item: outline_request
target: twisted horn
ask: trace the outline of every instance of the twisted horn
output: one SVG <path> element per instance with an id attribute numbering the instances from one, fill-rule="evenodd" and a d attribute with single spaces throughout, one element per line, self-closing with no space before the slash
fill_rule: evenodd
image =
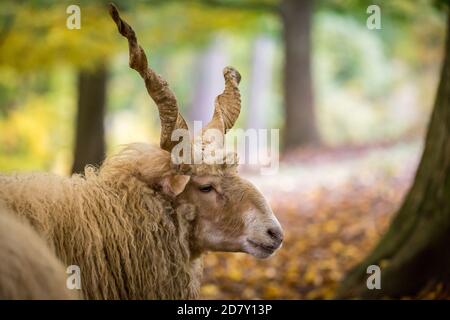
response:
<path id="1" fill-rule="evenodd" d="M 239 115 L 241 107 L 241 98 L 238 86 L 241 79 L 240 73 L 232 67 L 226 67 L 223 71 L 225 82 L 225 88 L 222 94 L 217 97 L 215 101 L 215 108 L 212 120 L 208 124 L 205 128 L 205 130 L 213 128 L 219 130 L 225 134 L 228 130 L 232 128 L 236 121 Z"/>
<path id="2" fill-rule="evenodd" d="M 178 104 L 175 95 L 169 87 L 167 82 L 160 76 L 153 71 L 148 65 L 147 58 L 143 49 L 138 43 L 135 33 L 131 26 L 122 19 L 115 5 L 111 3 L 109 5 L 109 13 L 116 24 L 119 32 L 123 36 L 128 39 L 129 51 L 129 66 L 138 72 L 145 82 L 146 87 L 149 94 L 158 107 L 161 124 L 161 131 L 160 144 L 161 148 L 170 152 L 177 143 L 176 141 L 171 141 L 171 136 L 174 129 L 184 129 L 188 130 L 188 126 L 178 110 Z"/>

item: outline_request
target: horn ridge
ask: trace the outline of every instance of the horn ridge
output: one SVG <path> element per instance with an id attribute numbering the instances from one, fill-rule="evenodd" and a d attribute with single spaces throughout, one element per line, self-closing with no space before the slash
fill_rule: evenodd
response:
<path id="1" fill-rule="evenodd" d="M 130 25 L 121 18 L 118 9 L 114 4 L 109 3 L 109 12 L 117 27 L 120 34 L 128 39 L 129 51 L 129 67 L 137 71 L 144 80 L 148 92 L 158 108 L 161 125 L 160 147 L 163 149 L 170 152 L 177 142 L 171 140 L 172 132 L 176 129 L 182 129 L 189 130 L 186 122 L 179 112 L 177 98 L 165 80 L 148 66 L 147 58 L 144 50 L 138 43 L 135 32 Z"/>

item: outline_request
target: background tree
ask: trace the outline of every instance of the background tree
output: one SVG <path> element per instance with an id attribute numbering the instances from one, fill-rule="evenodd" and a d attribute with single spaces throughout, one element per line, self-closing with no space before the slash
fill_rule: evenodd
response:
<path id="1" fill-rule="evenodd" d="M 284 145 L 286 149 L 302 146 L 319 144 L 319 134 L 317 129 L 314 105 L 311 63 L 311 37 L 313 9 L 313 5 L 314 1 L 310 0 L 299 1 L 295 0 L 283 0 L 281 6 L 281 15 L 283 23 L 284 33 L 285 58 L 284 71 L 284 102 L 285 112 Z"/>
<path id="2" fill-rule="evenodd" d="M 71 66 L 76 75 L 76 102 L 77 108 L 74 126 L 74 140 L 72 172 L 82 172 L 86 164 L 99 165 L 105 156 L 105 135 L 103 122 L 106 108 L 107 57 L 115 52 L 116 46 L 113 36 L 103 30 L 113 29 L 105 14 L 100 16 L 99 11 L 103 9 L 102 3 L 81 2 L 81 29 L 66 29 L 66 18 L 70 16 L 65 12 L 69 2 L 49 3 L 45 1 L 32 1 L 28 2 L 7 2 L 3 3 L 6 14 L 5 18 L 0 20 L 5 22 L 0 43 L 2 54 L 0 58 L 0 65 L 15 69 L 18 78 L 22 74 L 45 71 L 48 76 L 57 68 L 66 65 Z M 45 15 L 45 19 L 35 19 L 36 15 Z M 29 50 L 30 43 L 34 43 L 33 50 Z M 9 18 L 8 13 L 13 13 L 13 19 Z M 39 44 L 33 40 L 40 38 Z M 43 83 L 49 83 L 48 77 Z"/>
<path id="3" fill-rule="evenodd" d="M 273 70 L 274 62 L 275 44 L 272 38 L 266 35 L 260 35 L 256 37 L 252 46 L 251 67 L 249 82 L 248 114 L 252 116 L 247 116 L 246 128 L 263 129 L 267 129 L 270 109 L 270 93 L 274 83 L 273 78 L 274 74 Z"/>
<path id="4" fill-rule="evenodd" d="M 86 165 L 100 165 L 104 158 L 106 153 L 106 148 L 104 124 L 106 108 L 107 76 L 107 71 L 105 67 L 101 65 L 93 70 L 83 70 L 78 73 L 78 95 L 74 153 L 72 173 L 84 173 L 84 169 Z"/>
<path id="5" fill-rule="evenodd" d="M 222 71 L 228 60 L 226 54 L 222 39 L 220 37 L 216 37 L 199 53 L 196 65 L 195 83 L 194 92 L 189 112 L 189 120 L 201 121 L 207 124 L 213 113 L 212 103 L 217 95 L 221 93 L 223 89 L 223 84 Z"/>
<path id="6" fill-rule="evenodd" d="M 66 7 L 72 3 L 68 1 L 55 2 L 42 0 L 23 2 L 5 1 L 2 5 L 2 12 L 0 16 L 0 44 L 1 48 L 0 65 L 8 69 L 12 69 L 19 74 L 46 71 L 50 73 L 52 69 L 63 65 L 72 67 L 76 78 L 76 115 L 74 125 L 73 161 L 71 172 L 82 172 L 85 164 L 99 165 L 106 154 L 106 136 L 104 122 L 107 111 L 106 101 L 107 89 L 108 59 L 126 47 L 117 38 L 116 32 L 107 14 L 107 1 L 80 1 L 81 15 L 81 29 L 69 30 L 66 26 Z M 118 0 L 116 3 L 126 15 L 133 12 L 141 22 L 138 27 L 147 31 L 141 37 L 143 45 L 149 46 L 162 55 L 170 48 L 194 45 L 204 42 L 219 29 L 232 29 L 236 28 L 247 29 L 255 22 L 256 15 L 249 12 L 237 13 L 232 9 L 217 9 L 213 7 L 185 6 L 183 2 L 153 0 L 143 4 L 134 3 Z M 223 20 L 216 18 L 228 10 L 232 10 L 233 14 L 231 19 Z M 189 18 L 177 24 L 171 23 L 181 15 L 185 15 Z M 0 112 L 6 112 L 7 107 L 2 106 Z M 42 14 L 46 19 L 34 19 Z M 33 40 L 37 38 L 41 40 L 39 44 Z M 33 50 L 28 49 L 33 44 Z"/>
<path id="7" fill-rule="evenodd" d="M 290 149 L 302 146 L 319 144 L 320 140 L 316 122 L 314 102 L 314 94 L 312 78 L 311 55 L 311 40 L 313 8 L 314 1 L 310 0 L 299 1 L 295 0 L 266 1 L 262 0 L 231 1 L 211 0 L 198 0 L 197 2 L 207 6 L 225 7 L 277 15 L 282 23 L 283 32 L 284 60 L 283 76 L 284 80 L 283 92 L 284 96 L 284 129 L 283 144 L 285 149 Z"/>
<path id="8" fill-rule="evenodd" d="M 394 218 L 389 229 L 366 259 L 350 271 L 344 279 L 338 292 L 338 297 L 342 298 L 347 297 L 378 298 L 387 296 L 392 297 L 398 297 L 416 294 L 423 289 L 431 288 L 440 282 L 448 283 L 450 279 L 450 257 L 448 246 L 450 239 L 450 21 L 447 15 L 447 35 L 444 60 L 434 108 L 428 128 L 423 155 L 414 182 L 401 207 Z M 377 265 L 381 267 L 381 290 L 368 290 L 366 283 L 367 275 L 366 270 L 369 265 Z"/>

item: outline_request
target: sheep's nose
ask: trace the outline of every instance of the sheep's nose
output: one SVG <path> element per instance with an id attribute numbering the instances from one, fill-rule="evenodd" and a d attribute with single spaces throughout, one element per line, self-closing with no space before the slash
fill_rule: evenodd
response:
<path id="1" fill-rule="evenodd" d="M 278 244 L 281 244 L 283 240 L 283 234 L 281 230 L 277 228 L 269 228 L 267 231 L 268 234 L 272 239 L 276 240 Z"/>

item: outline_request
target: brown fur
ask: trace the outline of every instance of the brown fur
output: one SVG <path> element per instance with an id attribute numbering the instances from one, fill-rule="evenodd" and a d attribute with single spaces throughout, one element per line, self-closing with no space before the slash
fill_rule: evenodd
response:
<path id="1" fill-rule="evenodd" d="M 66 278 L 65 269 L 63 265 L 45 243 L 29 225 L 26 221 L 19 221 L 18 217 L 13 215 L 3 208 L 0 209 L 0 299 L 34 299 L 73 299 L 78 297 L 77 292 L 66 288 Z"/>

